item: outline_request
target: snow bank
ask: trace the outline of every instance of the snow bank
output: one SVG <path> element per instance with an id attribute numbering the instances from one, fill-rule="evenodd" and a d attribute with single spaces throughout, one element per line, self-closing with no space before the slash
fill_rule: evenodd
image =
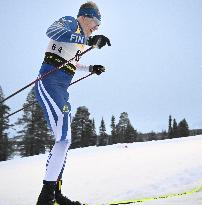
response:
<path id="1" fill-rule="evenodd" d="M 99 204 L 114 201 L 145 198 L 174 193 L 180 193 L 191 190 L 197 186 L 202 185 L 202 135 L 184 138 L 159 141 L 142 142 L 130 144 L 119 144 L 103 147 L 92 147 L 70 150 L 63 179 L 63 192 L 73 200 L 78 200 L 92 204 Z M 48 154 L 12 160 L 0 163 L 0 178 L 1 182 L 0 191 L 0 205 L 19 205 L 35 204 L 36 200 L 41 188 L 47 155 Z M 144 205 L 181 205 L 202 205 L 202 193 L 200 192 L 188 196 L 144 202 Z"/>

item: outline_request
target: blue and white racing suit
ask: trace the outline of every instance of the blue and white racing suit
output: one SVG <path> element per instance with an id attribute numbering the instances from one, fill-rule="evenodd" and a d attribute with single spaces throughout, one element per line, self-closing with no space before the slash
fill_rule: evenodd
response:
<path id="1" fill-rule="evenodd" d="M 44 180 L 49 181 L 56 181 L 62 177 L 62 173 L 65 165 L 67 152 L 69 147 L 71 143 L 71 106 L 68 100 L 69 98 L 69 94 L 67 90 L 70 84 L 74 74 L 76 70 L 82 70 L 89 71 L 89 67 L 80 65 L 74 60 L 72 60 L 70 65 L 63 66 L 60 70 L 55 71 L 43 79 L 38 81 L 35 85 L 35 91 L 36 97 L 39 103 L 43 110 L 44 114 L 49 126 L 54 134 L 56 141 L 55 145 L 52 149 L 47 162 L 46 169 L 46 174 Z M 83 51 L 86 42 L 86 38 L 78 21 L 74 18 L 69 16 L 65 16 L 60 19 L 52 24 L 48 29 L 46 33 L 50 39 L 45 55 L 44 61 L 39 72 L 39 76 L 41 76 L 53 69 L 62 65 L 67 61 L 74 57 L 78 50 Z"/>

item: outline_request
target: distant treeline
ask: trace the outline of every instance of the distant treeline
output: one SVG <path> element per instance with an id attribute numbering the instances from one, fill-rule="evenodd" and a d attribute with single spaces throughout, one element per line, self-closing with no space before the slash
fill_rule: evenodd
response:
<path id="1" fill-rule="evenodd" d="M 106 132 L 106 125 L 103 117 L 101 120 L 98 133 L 96 132 L 95 121 L 94 119 L 90 119 L 90 113 L 87 107 L 82 106 L 77 108 L 75 115 L 72 119 L 71 129 L 72 135 L 72 140 L 71 149 L 90 146 L 101 146 L 110 145 L 118 143 L 126 143 L 141 142 L 155 140 L 161 140 L 202 134 L 202 129 L 190 130 L 187 121 L 184 119 L 177 123 L 176 120 L 169 116 L 168 123 L 168 129 L 159 133 L 152 132 L 148 133 L 141 133 L 136 130 L 131 123 L 127 113 L 122 111 L 117 121 L 112 114 L 110 126 L 111 128 L 110 134 Z M 25 156 L 31 156 L 50 151 L 54 143 L 54 138 L 49 129 L 45 120 L 41 109 L 38 103 L 32 103 L 35 101 L 34 90 L 32 89 L 28 95 L 25 103 L 24 104 L 25 109 L 23 111 L 22 117 L 20 117 L 14 125 L 11 125 L 8 118 L 4 117 L 9 114 L 10 108 L 5 104 L 0 104 L 0 161 L 4 161 L 13 157 L 16 155 Z M 18 126 L 22 129 L 17 132 L 16 136 L 12 138 L 9 138 L 8 133 L 9 128 L 14 126 Z M 0 100 L 1 102 L 4 98 L 3 92 L 0 86 Z M 30 106 L 26 105 L 33 104 Z"/>

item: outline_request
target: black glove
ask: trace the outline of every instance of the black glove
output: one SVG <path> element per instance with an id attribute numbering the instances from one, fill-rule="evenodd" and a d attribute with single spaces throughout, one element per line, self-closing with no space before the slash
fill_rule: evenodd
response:
<path id="1" fill-rule="evenodd" d="M 89 37 L 89 38 L 86 43 L 88 46 L 96 46 L 100 49 L 101 48 L 107 44 L 109 46 L 111 46 L 110 40 L 106 37 L 103 35 L 94 35 L 96 36 Z"/>
<path id="2" fill-rule="evenodd" d="M 90 65 L 89 67 L 89 71 L 93 73 L 97 73 L 95 74 L 99 75 L 103 72 L 105 72 L 105 70 L 104 66 L 100 65 Z"/>

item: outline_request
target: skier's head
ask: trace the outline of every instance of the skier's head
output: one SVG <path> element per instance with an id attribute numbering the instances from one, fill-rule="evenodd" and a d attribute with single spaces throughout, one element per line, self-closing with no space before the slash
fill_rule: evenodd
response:
<path id="1" fill-rule="evenodd" d="M 88 1 L 88 2 L 81 5 L 78 13 L 77 18 L 86 36 L 90 36 L 92 33 L 92 32 L 96 31 L 101 23 L 101 16 L 99 10 L 97 6 L 94 2 L 90 1 Z"/>

